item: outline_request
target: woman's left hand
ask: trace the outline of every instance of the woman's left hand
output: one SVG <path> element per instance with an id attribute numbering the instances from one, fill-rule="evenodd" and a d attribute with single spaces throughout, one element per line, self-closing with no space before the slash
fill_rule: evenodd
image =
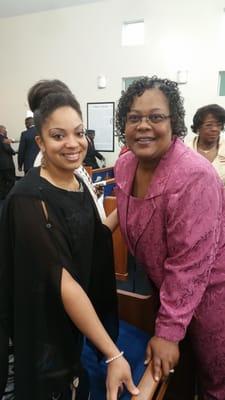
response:
<path id="1" fill-rule="evenodd" d="M 107 389 L 107 400 L 117 400 L 119 391 L 120 391 L 123 384 L 124 384 L 129 392 L 133 395 L 137 395 L 139 394 L 139 390 L 138 389 L 134 384 L 132 379 L 130 367 L 128 363 L 124 357 L 121 357 L 111 362 L 108 366 L 106 385 Z"/>
<path id="2" fill-rule="evenodd" d="M 168 377 L 170 373 L 178 363 L 180 353 L 179 352 L 179 348 L 178 343 L 166 340 L 162 338 L 153 336 L 148 343 L 146 351 L 146 356 L 145 365 L 152 360 L 153 364 L 153 373 L 155 381 L 159 381 L 161 375 L 164 377 Z"/>

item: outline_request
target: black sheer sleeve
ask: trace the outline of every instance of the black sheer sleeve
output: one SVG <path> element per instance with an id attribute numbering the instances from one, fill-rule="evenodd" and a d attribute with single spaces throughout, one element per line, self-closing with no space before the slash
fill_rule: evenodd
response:
<path id="1" fill-rule="evenodd" d="M 1 364 L 0 368 L 2 389 L 5 383 L 8 339 L 11 329 L 15 351 L 15 376 L 18 400 L 45 398 L 46 393 L 66 387 L 71 380 L 75 373 L 80 355 L 81 345 L 81 337 L 79 332 L 73 325 L 65 312 L 62 304 L 60 287 L 62 268 L 66 268 L 76 280 L 76 276 L 72 266 L 72 260 L 66 237 L 58 228 L 56 220 L 46 221 L 40 200 L 36 198 L 19 196 L 12 196 L 4 210 L 1 226 L 0 304 Z"/>

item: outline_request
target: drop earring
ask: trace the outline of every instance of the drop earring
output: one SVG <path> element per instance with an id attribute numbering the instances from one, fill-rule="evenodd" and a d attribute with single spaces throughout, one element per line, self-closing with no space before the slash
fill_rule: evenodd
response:
<path id="1" fill-rule="evenodd" d="M 46 168 L 47 164 L 46 158 L 44 152 L 42 152 L 41 162 L 41 166 L 42 168 Z"/>

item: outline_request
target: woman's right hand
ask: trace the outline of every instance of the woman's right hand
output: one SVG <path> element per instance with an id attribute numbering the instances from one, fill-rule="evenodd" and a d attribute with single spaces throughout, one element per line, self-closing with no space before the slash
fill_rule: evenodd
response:
<path id="1" fill-rule="evenodd" d="M 106 383 L 107 393 L 107 400 L 117 400 L 118 396 L 118 392 L 122 385 L 124 384 L 129 392 L 133 395 L 138 395 L 139 393 L 139 389 L 134 385 L 129 364 L 128 363 L 124 357 L 121 357 L 109 363 L 108 367 Z"/>
<path id="2" fill-rule="evenodd" d="M 179 360 L 179 347 L 178 343 L 167 340 L 159 337 L 153 336 L 148 343 L 146 351 L 146 359 L 145 364 L 148 364 L 152 359 L 153 365 L 153 374 L 156 381 L 160 380 L 161 374 L 165 378 L 169 376 L 172 371 L 174 372 L 174 368 L 177 364 Z"/>

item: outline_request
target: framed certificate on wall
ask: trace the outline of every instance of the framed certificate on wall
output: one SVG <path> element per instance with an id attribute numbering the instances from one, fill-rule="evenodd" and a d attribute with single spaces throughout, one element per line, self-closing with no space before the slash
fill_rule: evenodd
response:
<path id="1" fill-rule="evenodd" d="M 94 102 L 92 103 L 87 103 L 87 128 L 95 130 L 95 146 L 98 151 L 110 152 L 114 152 L 114 126 L 115 102 Z"/>

